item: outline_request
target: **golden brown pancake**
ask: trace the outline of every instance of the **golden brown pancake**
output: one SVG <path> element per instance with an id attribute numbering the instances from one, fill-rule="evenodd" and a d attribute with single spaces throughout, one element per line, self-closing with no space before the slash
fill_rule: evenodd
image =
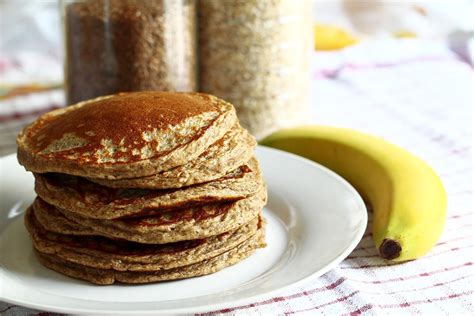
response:
<path id="1" fill-rule="evenodd" d="M 102 97 L 82 102 L 72 106 L 52 111 L 41 116 L 31 124 L 23 129 L 17 138 L 18 150 L 18 160 L 26 169 L 37 173 L 56 172 L 92 178 L 114 179 L 131 178 L 147 176 L 182 165 L 197 158 L 213 143 L 219 140 L 236 122 L 235 110 L 232 105 L 216 97 L 200 93 L 154 92 L 131 92 Z"/>
<path id="2" fill-rule="evenodd" d="M 147 91 L 124 93 L 101 97 L 47 113 L 23 129 L 17 138 L 19 163 L 35 175 L 35 190 L 38 196 L 25 215 L 25 224 L 31 236 L 38 259 L 45 266 L 61 273 L 97 284 L 128 283 L 145 283 L 179 279 L 209 274 L 247 258 L 256 249 L 265 246 L 264 222 L 261 213 L 268 197 L 257 159 L 252 154 L 257 142 L 248 132 L 241 128 L 232 105 L 216 97 L 201 93 L 157 92 Z"/>
<path id="3" fill-rule="evenodd" d="M 99 179 L 89 178 L 90 181 L 109 187 L 116 188 L 134 188 L 157 189 L 178 188 L 211 181 L 215 180 L 224 176 L 228 173 L 249 161 L 253 154 L 253 150 L 256 144 L 255 138 L 237 124 L 237 125 L 228 132 L 220 139 L 213 144 L 203 153 L 195 159 L 185 164 L 150 176 L 137 178 L 109 180 L 110 179 Z"/>
<path id="4" fill-rule="evenodd" d="M 200 239 L 220 234 L 237 228 L 249 222 L 258 216 L 266 202 L 266 189 L 262 188 L 258 194 L 237 201 L 208 204 L 197 207 L 166 211 L 147 216 L 105 220 L 89 218 L 50 205 L 38 198 L 32 203 L 35 216 L 45 229 L 52 232 L 75 235 L 99 235 L 111 238 L 118 238 L 141 243 L 160 244 L 185 240 Z"/>
<path id="5" fill-rule="evenodd" d="M 62 209 L 92 218 L 103 219 L 112 219 L 127 216 L 139 215 L 149 210 L 154 211 L 187 207 L 222 201 L 230 201 L 244 198 L 255 193 L 262 188 L 263 182 L 257 160 L 252 158 L 247 165 L 242 166 L 223 177 L 214 181 L 179 189 L 159 190 L 137 189 L 120 189 L 104 187 L 89 181 L 83 178 L 61 174 L 35 174 L 35 191 L 45 201 Z"/>
<path id="6" fill-rule="evenodd" d="M 262 218 L 256 218 L 250 222 L 232 231 L 207 238 L 164 244 L 144 244 L 117 239 L 111 239 L 99 236 L 82 236 L 61 234 L 48 231 L 38 222 L 31 208 L 26 211 L 25 224 L 31 236 L 35 249 L 43 253 L 55 255 L 65 260 L 94 268 L 107 269 L 113 269 L 119 271 L 153 271 L 174 268 L 191 264 L 214 257 L 235 247 L 255 234 Z"/>
<path id="7" fill-rule="evenodd" d="M 119 271 L 111 269 L 98 269 L 75 263 L 65 260 L 56 255 L 46 254 L 36 251 L 36 254 L 40 262 L 45 266 L 51 269 L 74 278 L 81 279 L 97 284 L 102 285 L 112 284 L 116 282 L 127 283 L 146 283 L 173 280 L 200 276 L 216 272 L 224 268 L 237 263 L 248 257 L 258 248 L 265 247 L 264 227 L 261 227 L 253 236 L 232 249 L 217 256 L 192 264 L 176 268 L 153 271 Z"/>

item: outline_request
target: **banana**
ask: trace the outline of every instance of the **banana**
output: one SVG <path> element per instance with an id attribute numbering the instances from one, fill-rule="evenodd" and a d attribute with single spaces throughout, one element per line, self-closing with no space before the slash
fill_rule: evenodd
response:
<path id="1" fill-rule="evenodd" d="M 447 197 L 442 182 L 433 170 L 423 161 L 401 148 L 379 138 L 348 129 L 322 126 L 304 126 L 279 131 L 262 140 L 261 144 L 297 154 L 319 163 L 334 171 L 350 182 L 372 206 L 373 212 L 373 224 L 372 233 L 376 248 L 382 258 L 393 261 L 404 261 L 416 259 L 424 255 L 435 245 L 443 230 L 446 218 Z"/>
<path id="2" fill-rule="evenodd" d="M 337 27 L 332 25 L 316 24 L 314 27 L 314 42 L 316 50 L 336 50 L 340 49 L 356 44 L 359 40 L 343 29 Z"/>

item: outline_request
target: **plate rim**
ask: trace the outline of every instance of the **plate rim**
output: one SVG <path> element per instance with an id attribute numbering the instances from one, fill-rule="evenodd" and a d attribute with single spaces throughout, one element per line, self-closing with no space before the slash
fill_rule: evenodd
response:
<path id="1" fill-rule="evenodd" d="M 55 305 L 31 303 L 25 301 L 12 298 L 3 295 L 3 291 L 0 292 L 0 300 L 7 303 L 34 309 L 54 312 L 84 314 L 90 313 L 106 315 L 109 314 L 118 314 L 122 315 L 135 313 L 146 314 L 191 313 L 189 312 L 198 313 L 219 310 L 247 304 L 273 296 L 278 293 L 283 291 L 292 289 L 311 279 L 319 277 L 335 268 L 355 249 L 361 240 L 366 230 L 368 222 L 368 217 L 367 210 L 362 198 L 355 188 L 345 179 L 330 169 L 318 163 L 298 155 L 281 150 L 265 146 L 258 145 L 255 151 L 262 151 L 275 152 L 280 155 L 286 156 L 291 159 L 295 159 L 300 161 L 327 174 L 331 177 L 336 179 L 339 184 L 345 186 L 352 194 L 358 205 L 361 210 L 362 221 L 355 234 L 356 237 L 352 240 L 348 247 L 323 268 L 297 281 L 287 285 L 248 297 L 232 299 L 225 302 L 216 303 L 192 307 L 154 310 L 141 310 L 137 311 L 127 310 L 99 310 L 83 308 L 79 309 L 75 308 L 61 307 Z M 0 162 L 9 159 L 15 159 L 16 153 L 0 157 Z M 6 274 L 1 264 L 0 267 L 0 276 L 3 280 Z M 114 302 L 103 302 L 109 304 Z M 75 299 L 79 301 L 85 299 Z"/>

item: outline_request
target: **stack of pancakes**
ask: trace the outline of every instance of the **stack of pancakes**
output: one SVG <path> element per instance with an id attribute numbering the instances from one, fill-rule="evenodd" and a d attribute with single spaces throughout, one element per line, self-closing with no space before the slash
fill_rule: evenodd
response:
<path id="1" fill-rule="evenodd" d="M 256 248 L 264 247 L 264 221 L 261 214 L 267 195 L 258 162 L 253 154 L 255 139 L 240 126 L 232 105 L 211 95 L 198 93 L 136 92 L 106 96 L 47 113 L 25 128 L 17 137 L 19 162 L 35 175 L 35 190 L 38 196 L 25 215 L 25 221 L 39 261 L 47 267 L 67 275 L 99 284 L 126 283 L 143 283 L 185 278 L 212 273 L 247 258 Z"/>

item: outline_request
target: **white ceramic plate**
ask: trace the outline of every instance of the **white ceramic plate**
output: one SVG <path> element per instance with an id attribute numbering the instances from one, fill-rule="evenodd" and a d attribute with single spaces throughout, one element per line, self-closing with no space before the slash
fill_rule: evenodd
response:
<path id="1" fill-rule="evenodd" d="M 32 176 L 19 166 L 14 155 L 0 159 L 1 176 L 0 183 L 0 282 L 1 300 L 43 310 L 71 313 L 138 313 L 203 312 L 256 301 L 284 288 L 296 285 L 308 278 L 322 275 L 337 265 L 356 247 L 366 229 L 367 215 L 363 201 L 355 190 L 343 179 L 327 169 L 310 161 L 297 156 L 260 146 L 256 152 L 262 166 L 264 176 L 268 185 L 269 201 L 263 213 L 268 220 L 266 241 L 269 245 L 242 262 L 212 275 L 183 280 L 144 285 L 123 285 L 97 286 L 67 277 L 42 267 L 35 259 L 30 241 L 20 215 L 34 198 Z"/>

